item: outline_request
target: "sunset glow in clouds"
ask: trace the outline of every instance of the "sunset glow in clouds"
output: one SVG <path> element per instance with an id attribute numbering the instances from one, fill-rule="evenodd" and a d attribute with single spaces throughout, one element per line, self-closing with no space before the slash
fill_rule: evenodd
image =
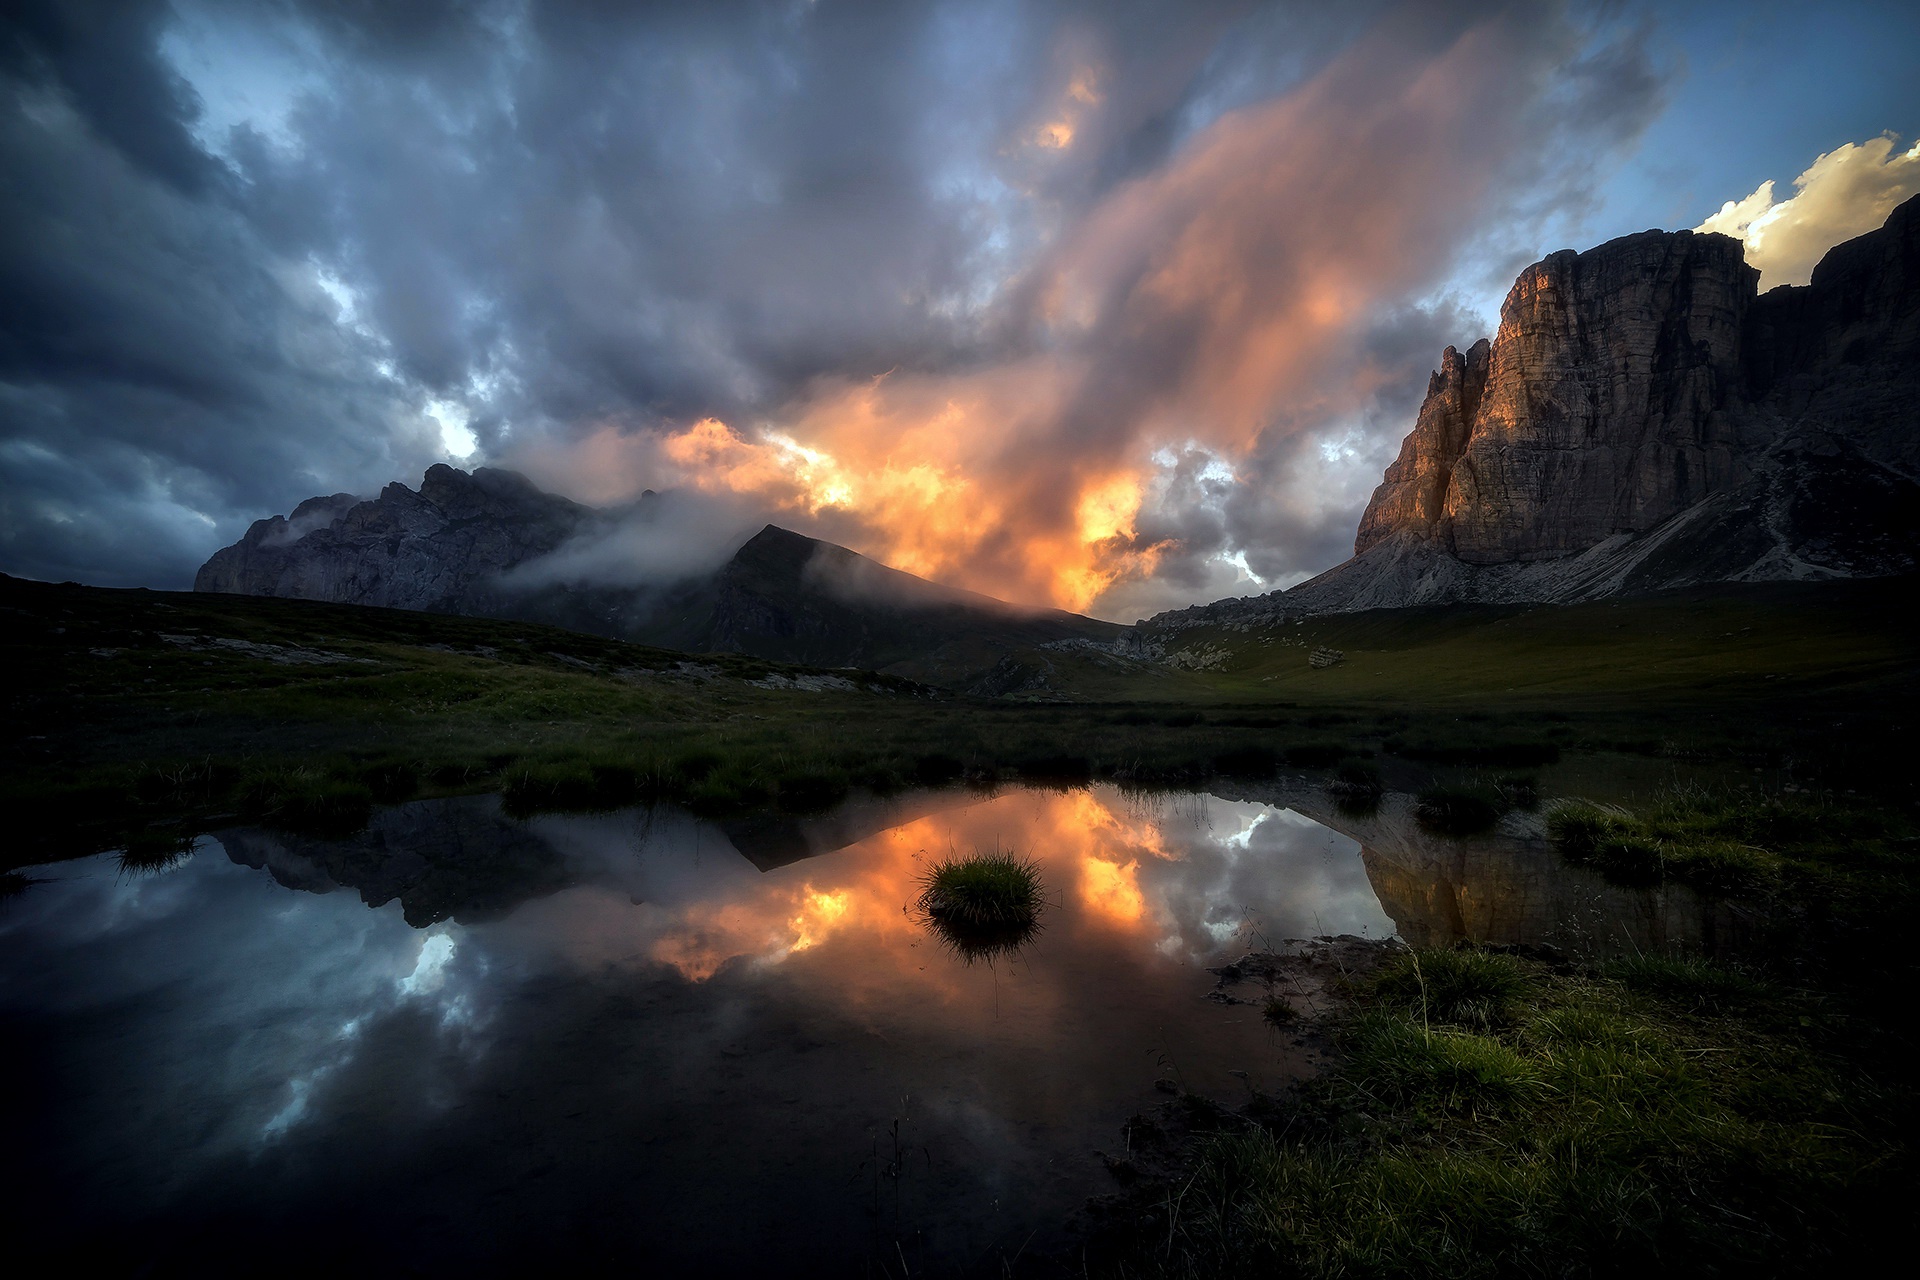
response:
<path id="1" fill-rule="evenodd" d="M 1025 603 L 1109 612 L 1175 557 L 1188 573 L 1217 576 L 1227 555 L 1262 552 L 1223 532 L 1193 539 L 1193 510 L 1306 498 L 1293 516 L 1317 517 L 1316 502 L 1351 500 L 1348 489 L 1289 496 L 1274 461 L 1295 458 L 1295 437 L 1313 438 L 1367 411 L 1390 376 L 1367 347 L 1384 309 L 1438 277 L 1512 152 L 1486 145 L 1488 129 L 1524 133 L 1523 114 L 1540 108 L 1545 85 L 1513 82 L 1509 70 L 1539 56 L 1536 37 L 1499 18 L 1440 36 L 1407 18 L 1365 34 L 1319 73 L 1282 96 L 1222 113 L 1158 169 L 1114 185 L 997 287 L 982 319 L 1004 333 L 1006 352 L 957 371 L 891 370 L 873 378 L 818 377 L 756 425 L 706 418 L 665 431 L 612 432 L 637 452 L 631 471 L 655 484 L 747 495 L 789 522 L 797 517 L 895 567 Z M 1059 98 L 1081 113 L 1097 107 L 1096 69 L 1075 68 Z M 1217 493 L 1202 497 L 1180 486 L 1196 457 L 1210 468 Z M 1075 129 L 1060 123 L 1028 145 L 1069 149 Z"/>
<path id="2" fill-rule="evenodd" d="M 1805 22 L 1778 36 L 1748 9 L 1478 3 L 1075 5 L 1051 1 L 610 7 L 513 0 L 440 8 L 145 0 L 103 16 L 48 3 L 20 18 L 0 152 L 9 169 L 7 363 L 0 371 L 0 569 L 53 579 L 173 586 L 254 519 L 323 492 L 371 494 L 440 460 L 512 467 L 582 502 L 621 503 L 649 488 L 706 500 L 715 516 L 630 556 L 629 578 L 695 572 L 710 545 L 775 521 L 922 575 L 1014 600 L 1117 617 L 1291 584 L 1345 557 L 1359 512 L 1408 428 L 1440 349 L 1488 335 L 1514 272 L 1546 252 L 1656 226 L 1713 225 L 1745 235 L 1769 279 L 1789 277 L 1912 183 L 1911 120 L 1879 89 L 1902 60 L 1897 10 Z M 1774 124 L 1746 139 L 1689 120 L 1765 115 L 1772 98 L 1688 97 L 1689 76 L 1717 76 L 1721 27 L 1790 51 L 1780 83 L 1845 64 L 1830 101 L 1856 104 L 1803 137 Z M 1714 139 L 1696 155 L 1639 155 L 1652 135 Z M 575 562 L 622 572 L 614 547 Z"/>

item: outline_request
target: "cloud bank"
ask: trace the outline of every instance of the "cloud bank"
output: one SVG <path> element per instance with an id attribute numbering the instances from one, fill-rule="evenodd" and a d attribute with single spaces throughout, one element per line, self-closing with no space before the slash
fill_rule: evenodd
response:
<path id="1" fill-rule="evenodd" d="M 1747 261 L 1761 270 L 1760 288 L 1808 284 L 1817 261 L 1834 245 L 1879 228 L 1896 206 L 1920 190 L 1920 141 L 1902 152 L 1897 135 L 1889 133 L 1862 143 L 1847 143 L 1820 156 L 1794 180 L 1795 195 L 1775 202 L 1775 183 L 1770 179 L 1742 200 L 1725 202 L 1720 211 L 1693 229 L 1726 234 L 1745 241 Z"/>
<path id="2" fill-rule="evenodd" d="M 1660 108 L 1667 80 L 1642 28 L 1554 3 L 1090 5 L 1042 0 L 916 5 L 745 3 L 642 7 L 545 0 L 410 4 L 145 2 L 14 6 L 0 35 L 0 568 L 31 576 L 173 587 L 252 519 L 320 492 L 370 492 L 449 456 L 516 467 L 580 500 L 616 504 L 647 488 L 703 495 L 743 524 L 762 515 L 960 586 L 1117 617 L 1297 580 L 1344 557 L 1358 511 L 1411 419 L 1435 353 L 1485 325 L 1449 292 L 1450 272 L 1535 239 L 1548 218 L 1590 200 L 1593 181 Z M 618 564 L 611 542 L 581 562 Z"/>

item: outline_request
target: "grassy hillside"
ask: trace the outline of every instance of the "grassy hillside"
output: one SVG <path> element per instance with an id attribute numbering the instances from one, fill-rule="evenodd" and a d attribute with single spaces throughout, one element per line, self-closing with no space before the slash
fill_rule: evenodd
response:
<path id="1" fill-rule="evenodd" d="M 1903 682 L 1920 656 L 1920 614 L 1910 579 L 1852 582 L 1719 585 L 1642 597 L 1567 606 L 1440 606 L 1326 616 L 1272 629 L 1241 631 L 1216 626 L 1182 631 L 1166 639 L 1167 650 L 1208 664 L 1204 674 L 1215 697 L 1255 695 L 1445 706 L 1491 701 L 1504 705 L 1606 698 L 1704 700 L 1772 696 L 1784 688 L 1844 688 Z M 1319 671 L 1308 666 L 1307 655 L 1323 645 L 1345 651 L 1345 662 Z"/>
<path id="2" fill-rule="evenodd" d="M 887 676 L 789 666 L 733 655 L 696 657 L 532 625 L 293 601 L 0 582 L 0 656 L 10 673 L 0 793 L 18 819 L 7 860 L 13 867 L 138 839 L 166 840 L 235 817 L 290 826 L 352 825 L 373 802 L 496 788 L 521 807 L 596 806 L 667 797 L 709 811 L 823 806 L 854 786 L 878 789 L 960 780 L 1113 778 L 1150 786 L 1366 761 L 1430 769 L 1531 766 L 1594 753 L 1791 768 L 1795 778 L 1911 796 L 1908 744 L 1918 656 L 1904 582 L 1734 588 L 1559 610 L 1412 610 L 1319 620 L 1275 634 L 1183 632 L 1174 649 L 1222 654 L 1200 672 L 1084 651 L 1039 651 L 1045 682 L 1002 699 L 966 698 Z M 1346 650 L 1342 665 L 1315 671 L 1305 655 L 1320 644 Z"/>

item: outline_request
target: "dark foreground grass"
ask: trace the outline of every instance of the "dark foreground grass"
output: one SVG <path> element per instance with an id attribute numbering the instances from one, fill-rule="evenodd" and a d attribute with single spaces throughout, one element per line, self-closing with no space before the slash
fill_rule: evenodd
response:
<path id="1" fill-rule="evenodd" d="M 1911 894 L 1920 872 L 1920 825 L 1894 807 L 1832 794 L 1772 794 L 1727 789 L 1673 788 L 1638 812 L 1573 800 L 1555 806 L 1547 821 L 1555 844 L 1568 859 L 1595 868 L 1614 881 L 1635 886 L 1673 881 L 1707 892 L 1754 897 L 1790 894 L 1824 900 Z"/>
<path id="2" fill-rule="evenodd" d="M 1353 988 L 1331 1028 L 1340 1060 L 1293 1099 L 1201 1141 L 1193 1165 L 1098 1253 L 1108 1274 L 1184 1276 L 1375 1276 L 1798 1275 L 1870 1257 L 1908 1189 L 1912 1095 L 1867 1076 L 1832 1043 L 1835 1025 L 1819 1002 L 1701 962 L 1646 958 L 1583 974 L 1508 955 L 1463 951 L 1405 953 Z"/>

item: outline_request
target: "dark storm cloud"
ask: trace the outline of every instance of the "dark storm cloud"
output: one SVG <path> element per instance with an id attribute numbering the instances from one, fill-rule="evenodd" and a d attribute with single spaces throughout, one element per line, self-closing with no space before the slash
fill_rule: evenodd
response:
<path id="1" fill-rule="evenodd" d="M 1020 0 L 962 4 L 219 3 L 15 8 L 0 33 L 0 235 L 0 568 L 38 576 L 174 585 L 251 519 L 319 492 L 370 491 L 444 456 L 440 421 L 467 422 L 483 452 L 570 475 L 602 459 L 578 441 L 652 439 L 710 416 L 747 429 L 802 419 L 825 385 L 889 376 L 930 386 L 1043 358 L 1061 339 L 1044 313 L 1048 279 L 1112 276 L 1088 256 L 1113 243 L 1112 210 L 1171 171 L 1224 121 L 1311 81 L 1375 25 L 1377 8 L 1240 4 L 1106 5 Z M 1322 419 L 1262 436 L 1227 483 L 1196 453 L 1134 535 L 1164 546 L 1162 581 L 1142 601 L 1212 589 L 1234 549 L 1256 573 L 1283 576 L 1339 558 L 1355 511 L 1287 496 L 1334 448 L 1385 456 L 1440 345 L 1471 340 L 1442 304 L 1401 304 L 1344 358 L 1372 387 L 1357 406 L 1365 437 L 1328 443 Z M 1478 24 L 1553 34 L 1512 44 L 1518 90 L 1459 100 L 1539 107 L 1537 127 L 1495 141 L 1576 139 L 1588 158 L 1636 132 L 1659 89 L 1644 52 L 1615 39 L 1584 55 L 1564 14 L 1456 6 L 1402 25 L 1406 75 Z M 1062 451 L 1117 450 L 1134 405 L 1178 394 L 1221 331 L 1203 314 L 1153 315 L 1136 306 L 1106 312 L 1087 358 L 1098 381 L 1027 442 L 1032 483 L 1057 485 Z M 1574 162 L 1481 177 L 1499 190 L 1436 192 L 1435 236 L 1470 236 L 1473 215 L 1526 184 L 1548 212 L 1581 186 Z M 1342 83 L 1356 113 L 1368 99 L 1364 66 Z M 849 538 L 870 527 L 858 512 L 837 515 Z M 1196 182 L 1178 197 L 1203 205 L 1217 194 Z"/>

